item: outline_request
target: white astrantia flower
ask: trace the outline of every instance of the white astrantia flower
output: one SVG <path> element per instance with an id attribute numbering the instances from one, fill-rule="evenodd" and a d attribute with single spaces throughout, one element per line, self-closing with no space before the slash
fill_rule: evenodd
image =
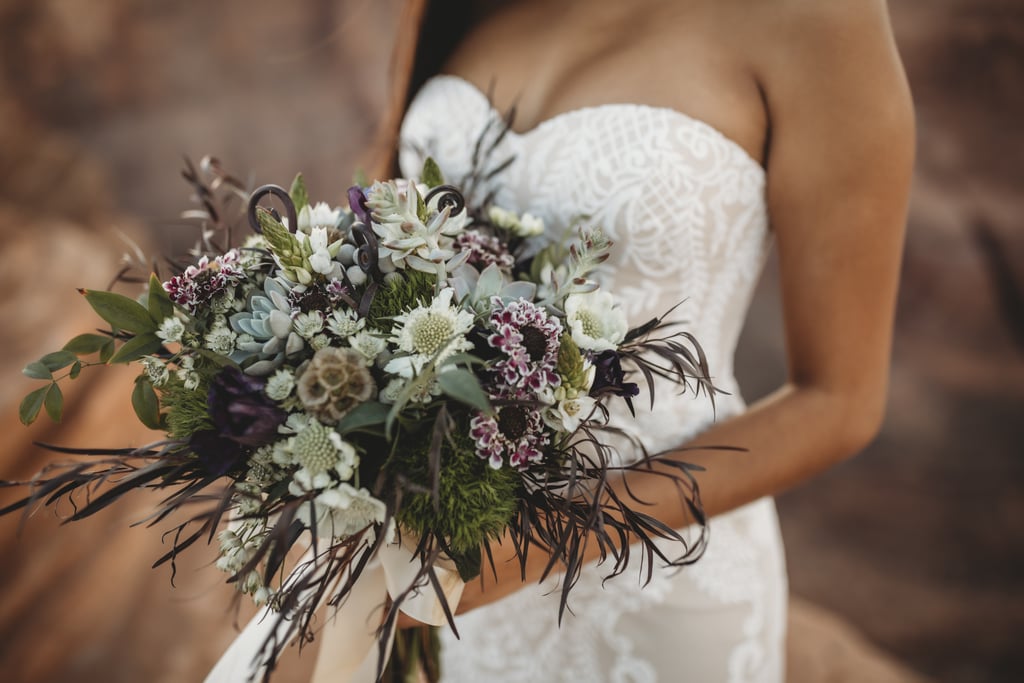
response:
<path id="1" fill-rule="evenodd" d="M 365 320 L 359 317 L 355 311 L 347 309 L 336 309 L 326 321 L 327 329 L 334 334 L 343 338 L 352 336 L 365 327 Z"/>
<path id="2" fill-rule="evenodd" d="M 309 341 L 310 348 L 317 351 L 330 345 L 330 339 L 326 334 L 320 333 L 313 336 Z"/>
<path id="3" fill-rule="evenodd" d="M 271 399 L 278 402 L 283 401 L 290 396 L 295 386 L 295 376 L 292 371 L 285 369 L 279 369 L 268 380 L 264 390 L 267 396 Z"/>
<path id="4" fill-rule="evenodd" d="M 396 403 L 400 394 L 408 387 L 409 380 L 399 377 L 391 380 L 378 394 L 378 399 L 381 403 L 389 405 Z M 410 396 L 409 401 L 413 403 L 428 403 L 437 397 L 441 395 L 442 391 L 436 380 L 428 383 Z"/>
<path id="5" fill-rule="evenodd" d="M 524 213 L 520 216 L 509 210 L 496 206 L 491 206 L 488 210 L 488 218 L 494 225 L 508 230 L 518 237 L 532 237 L 544 233 L 544 223 L 541 219 L 529 213 Z"/>
<path id="6" fill-rule="evenodd" d="M 177 378 L 183 382 L 184 386 L 187 390 L 194 390 L 198 388 L 201 380 L 200 375 L 194 369 L 195 359 L 191 356 L 183 356 L 178 361 L 179 368 L 176 373 Z"/>
<path id="7" fill-rule="evenodd" d="M 305 339 L 310 339 L 314 336 L 322 331 L 324 327 L 324 316 L 319 310 L 313 310 L 305 313 L 299 313 L 292 319 L 292 326 L 295 332 Z"/>
<path id="8" fill-rule="evenodd" d="M 214 353 L 225 356 L 229 355 L 235 350 L 237 336 L 236 332 L 231 329 L 226 322 L 219 319 L 207 333 L 204 338 L 204 343 L 207 348 Z"/>
<path id="9" fill-rule="evenodd" d="M 375 497 L 365 488 L 356 488 L 346 483 L 342 483 L 335 488 L 325 490 L 314 498 L 309 504 L 301 505 L 297 513 L 297 518 L 309 528 L 315 528 L 320 538 L 342 540 L 360 531 L 373 524 L 383 523 L 386 516 L 386 505 Z"/>
<path id="10" fill-rule="evenodd" d="M 347 340 L 350 346 L 364 356 L 369 363 L 378 358 L 386 349 L 386 340 L 383 338 L 365 330 L 361 330 L 354 335 L 350 336 Z"/>
<path id="11" fill-rule="evenodd" d="M 161 323 L 156 333 L 157 337 L 166 343 L 172 343 L 181 342 L 185 329 L 184 323 L 176 316 L 172 315 L 164 319 Z"/>
<path id="12" fill-rule="evenodd" d="M 144 371 L 151 384 L 156 387 L 163 386 L 169 378 L 169 370 L 162 359 L 152 356 L 144 356 L 142 360 Z"/>
<path id="13" fill-rule="evenodd" d="M 573 294 L 567 297 L 565 302 L 566 322 L 571 331 L 573 341 L 582 349 L 597 351 L 614 350 L 623 340 L 628 330 L 628 323 L 622 310 L 616 306 L 614 298 L 610 293 L 602 291 L 595 291 L 582 294 Z"/>
<path id="14" fill-rule="evenodd" d="M 339 224 L 341 219 L 342 213 L 340 209 L 332 209 L 326 202 L 319 202 L 315 205 L 306 205 L 299 212 L 297 218 L 297 229 L 301 232 L 309 233 L 313 228 L 336 228 Z"/>
<path id="15" fill-rule="evenodd" d="M 399 327 L 388 341 L 395 344 L 408 355 L 395 357 L 385 367 L 385 371 L 409 379 L 420 372 L 426 364 L 435 359 L 439 364 L 456 352 L 472 350 L 473 344 L 464 336 L 473 328 L 473 314 L 451 304 L 454 292 L 452 288 L 444 288 L 427 307 L 421 306 L 407 313 L 396 316 L 394 320 Z"/>

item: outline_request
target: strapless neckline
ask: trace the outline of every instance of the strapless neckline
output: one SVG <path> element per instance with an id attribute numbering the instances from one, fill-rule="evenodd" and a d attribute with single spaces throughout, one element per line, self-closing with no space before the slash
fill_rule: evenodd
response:
<path id="1" fill-rule="evenodd" d="M 702 119 L 691 116 L 677 109 L 646 104 L 622 102 L 613 102 L 579 107 L 561 112 L 542 120 L 525 131 L 508 130 L 508 134 L 520 138 L 527 138 L 541 134 L 546 130 L 572 119 L 587 116 L 595 112 L 605 110 L 617 110 L 621 111 L 640 110 L 671 119 L 682 125 L 691 127 L 711 137 L 722 141 L 733 151 L 737 159 L 765 175 L 765 170 L 761 163 L 753 157 L 745 147 L 713 125 Z M 460 76 L 452 74 L 439 74 L 429 79 L 428 83 L 434 80 L 447 81 L 457 84 L 485 103 L 493 115 L 501 117 L 501 112 L 496 109 L 486 94 L 474 83 Z"/>

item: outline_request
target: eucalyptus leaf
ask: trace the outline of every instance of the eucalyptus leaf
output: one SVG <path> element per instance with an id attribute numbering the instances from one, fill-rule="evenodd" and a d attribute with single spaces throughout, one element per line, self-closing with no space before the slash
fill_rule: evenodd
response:
<path id="1" fill-rule="evenodd" d="M 479 381 L 471 372 L 461 369 L 455 369 L 442 372 L 437 375 L 437 381 L 442 391 L 450 397 L 487 414 L 493 414 L 493 409 L 490 404 L 488 397 L 480 385 Z"/>
<path id="2" fill-rule="evenodd" d="M 59 351 L 47 354 L 38 361 L 48 368 L 52 372 L 68 366 L 77 361 L 77 358 L 74 353 L 67 351 Z"/>
<path id="3" fill-rule="evenodd" d="M 109 336 L 96 334 L 82 334 L 71 339 L 68 343 L 64 345 L 63 350 L 71 352 L 80 355 L 86 355 L 98 352 L 112 340 Z"/>
<path id="4" fill-rule="evenodd" d="M 362 428 L 385 424 L 391 407 L 372 400 L 358 405 L 341 419 L 335 427 L 336 431 L 342 435 Z"/>
<path id="5" fill-rule="evenodd" d="M 119 363 L 127 363 L 146 355 L 154 353 L 161 348 L 162 344 L 160 339 L 153 333 L 147 333 L 138 335 L 124 343 L 109 360 L 108 363 L 114 364 Z"/>
<path id="6" fill-rule="evenodd" d="M 52 380 L 52 373 L 50 369 L 40 361 L 35 361 L 28 364 L 22 371 L 24 375 L 33 379 Z"/>
<path id="7" fill-rule="evenodd" d="M 149 429 L 161 429 L 161 422 L 159 412 L 159 401 L 153 386 L 143 375 L 136 380 L 131 399 L 132 406 L 141 423 Z"/>
<path id="8" fill-rule="evenodd" d="M 99 316 L 116 328 L 140 334 L 148 332 L 153 332 L 157 329 L 157 325 L 153 320 L 146 308 L 137 302 L 125 296 L 111 292 L 96 290 L 81 290 L 88 302 Z"/>
<path id="9" fill-rule="evenodd" d="M 61 421 L 63 409 L 63 395 L 59 386 L 56 382 L 51 384 L 44 398 L 44 406 L 47 413 L 51 420 L 58 423 Z"/>
<path id="10" fill-rule="evenodd" d="M 26 425 L 30 425 L 34 422 L 42 408 L 46 395 L 52 385 L 48 385 L 30 392 L 21 402 L 19 408 L 19 418 L 22 423 Z"/>
<path id="11" fill-rule="evenodd" d="M 162 284 L 153 272 L 150 277 L 147 301 L 147 306 L 151 319 L 158 325 L 165 319 L 172 316 L 174 312 L 174 306 Z"/>

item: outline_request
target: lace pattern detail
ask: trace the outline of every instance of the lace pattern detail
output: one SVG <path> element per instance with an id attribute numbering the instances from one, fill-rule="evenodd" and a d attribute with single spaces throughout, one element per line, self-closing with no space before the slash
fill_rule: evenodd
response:
<path id="1" fill-rule="evenodd" d="M 413 101 L 402 128 L 400 161 L 404 175 L 416 175 L 426 154 L 435 158 L 448 179 L 457 183 L 471 172 L 475 142 L 483 136 L 485 147 L 498 139 L 490 158 L 499 163 L 512 156 L 513 162 L 478 193 L 494 192 L 499 206 L 542 217 L 549 229 L 599 225 L 617 245 L 599 275 L 602 285 L 620 296 L 631 324 L 639 324 L 679 304 L 672 318 L 684 321 L 705 347 L 716 384 L 728 392 L 713 409 L 706 397 L 679 396 L 662 386 L 653 410 L 639 402 L 635 421 L 623 407 L 613 411 L 612 423 L 641 437 L 651 454 L 677 446 L 718 419 L 744 410 L 732 373 L 734 348 L 769 245 L 763 169 L 739 146 L 708 125 L 674 110 L 630 104 L 613 104 L 574 110 L 548 120 L 526 133 L 501 135 L 500 117 L 480 91 L 459 77 L 442 76 L 430 80 Z M 444 659 L 446 681 L 600 681 L 640 683 L 677 680 L 781 682 L 786 587 L 781 545 L 773 503 L 766 499 L 713 519 L 709 546 L 702 560 L 682 571 L 657 568 L 649 585 L 641 587 L 633 571 L 604 583 L 601 568 L 589 566 L 570 597 L 571 613 L 558 626 L 556 585 L 528 587 L 506 599 L 458 618 L 461 641 L 446 633 Z M 565 239 L 565 234 L 548 234 L 547 239 Z M 623 448 L 623 458 L 637 457 Z"/>

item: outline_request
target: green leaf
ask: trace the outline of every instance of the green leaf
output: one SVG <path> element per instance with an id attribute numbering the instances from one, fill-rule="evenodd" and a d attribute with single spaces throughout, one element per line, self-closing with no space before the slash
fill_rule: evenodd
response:
<path id="1" fill-rule="evenodd" d="M 372 401 L 358 405 L 341 419 L 335 428 L 338 433 L 342 435 L 355 430 L 375 425 L 384 424 L 390 410 L 389 406 Z"/>
<path id="2" fill-rule="evenodd" d="M 158 327 L 145 308 L 137 302 L 125 296 L 111 292 L 95 290 L 81 290 L 89 303 L 99 316 L 116 328 L 140 334 L 155 331 Z"/>
<path id="3" fill-rule="evenodd" d="M 52 380 L 52 373 L 50 369 L 40 361 L 35 361 L 28 364 L 22 371 L 24 375 L 33 379 Z"/>
<path id="4" fill-rule="evenodd" d="M 371 185 L 371 183 L 364 168 L 357 168 L 353 174 L 353 184 L 358 186 L 361 188 L 367 187 Z"/>
<path id="5" fill-rule="evenodd" d="M 174 311 L 174 306 L 159 279 L 152 272 L 149 283 L 149 290 L 147 300 L 147 306 L 150 317 L 158 326 L 165 319 L 172 316 Z"/>
<path id="6" fill-rule="evenodd" d="M 490 404 L 487 394 L 481 387 L 477 378 L 469 371 L 462 369 L 454 369 L 441 372 L 435 377 L 440 387 L 445 394 L 454 399 L 488 414 L 493 414 L 493 409 Z"/>
<path id="7" fill-rule="evenodd" d="M 145 355 L 152 354 L 161 348 L 162 344 L 153 332 L 136 336 L 124 343 L 110 359 L 108 362 L 112 364 L 121 363 L 127 363 L 137 359 Z"/>
<path id="8" fill-rule="evenodd" d="M 289 191 L 289 195 L 295 207 L 296 213 L 300 212 L 302 208 L 309 205 L 309 198 L 307 189 L 302 174 L 300 173 L 296 175 Z"/>
<path id="9" fill-rule="evenodd" d="M 77 361 L 71 366 L 71 370 L 69 372 L 69 378 L 73 380 L 77 378 L 81 372 L 82 366 L 81 361 Z"/>
<path id="10" fill-rule="evenodd" d="M 112 340 L 110 337 L 105 335 L 91 334 L 82 334 L 75 337 L 63 346 L 63 350 L 71 352 L 80 355 L 87 355 L 99 351 Z"/>
<path id="11" fill-rule="evenodd" d="M 433 158 L 428 156 L 424 161 L 423 167 L 421 172 L 420 181 L 432 189 L 444 184 L 444 178 L 437 163 Z"/>
<path id="12" fill-rule="evenodd" d="M 134 410 L 141 423 L 148 428 L 156 430 L 161 428 L 161 422 L 159 412 L 159 401 L 152 385 L 144 376 L 140 376 L 136 381 L 131 398 L 131 402 Z"/>
<path id="13" fill-rule="evenodd" d="M 58 383 L 52 383 L 45 395 L 44 402 L 45 410 L 52 421 L 59 423 L 61 420 L 63 408 L 63 395 Z"/>
<path id="14" fill-rule="evenodd" d="M 48 368 L 52 372 L 61 369 L 70 365 L 77 360 L 75 354 L 68 351 L 59 351 L 47 354 L 38 361 Z"/>
<path id="15" fill-rule="evenodd" d="M 21 422 L 26 425 L 32 424 L 35 420 L 43 405 L 47 393 L 52 385 L 48 385 L 35 390 L 26 395 L 19 406 L 19 417 Z"/>
<path id="16" fill-rule="evenodd" d="M 115 343 L 113 338 L 109 338 L 105 344 L 100 348 L 99 360 L 104 363 L 108 363 L 113 355 L 115 348 Z"/>

